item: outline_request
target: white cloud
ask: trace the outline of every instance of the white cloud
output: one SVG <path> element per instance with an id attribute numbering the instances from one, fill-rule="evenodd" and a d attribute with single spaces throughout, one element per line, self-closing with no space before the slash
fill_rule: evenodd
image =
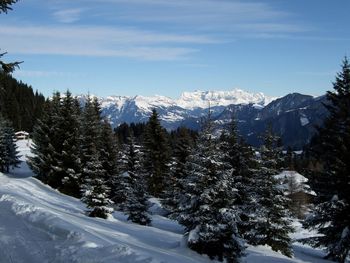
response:
<path id="1" fill-rule="evenodd" d="M 0 25 L 0 33 L 4 38 L 2 42 L 2 47 L 12 53 L 33 54 L 75 55 L 86 56 L 104 56 L 125 57 L 152 60 L 169 60 L 184 59 L 197 50 L 196 48 L 186 46 L 193 44 L 207 44 L 216 43 L 216 40 L 206 36 L 183 35 L 173 34 L 164 34 L 132 29 L 116 29 L 108 27 L 94 27 L 42 26 L 16 26 Z"/>
<path id="2" fill-rule="evenodd" d="M 74 9 L 70 9 L 60 10 L 53 13 L 54 18 L 58 21 L 62 23 L 72 23 L 77 21 L 80 20 L 81 15 L 83 11 L 84 10 L 80 8 L 76 8 Z"/>

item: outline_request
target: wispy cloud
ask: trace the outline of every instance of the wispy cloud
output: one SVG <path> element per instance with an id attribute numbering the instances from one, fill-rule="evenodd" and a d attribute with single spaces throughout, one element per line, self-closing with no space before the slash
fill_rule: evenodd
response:
<path id="1" fill-rule="evenodd" d="M 62 23 L 72 23 L 77 21 L 80 20 L 81 15 L 83 11 L 83 9 L 81 8 L 77 8 L 73 9 L 68 9 L 56 11 L 53 14 L 54 18 L 58 21 Z"/>
<path id="2" fill-rule="evenodd" d="M 2 42 L 2 47 L 13 53 L 34 54 L 78 55 L 83 56 L 104 56 L 125 57 L 152 60 L 169 60 L 184 59 L 198 50 L 189 45 L 213 44 L 218 41 L 204 35 L 193 35 L 165 34 L 133 29 L 123 28 L 98 27 L 94 26 L 87 27 L 79 26 L 16 26 L 2 25 L 0 28 L 0 34 L 5 38 Z"/>
<path id="3" fill-rule="evenodd" d="M 75 73 L 69 72 L 52 71 L 38 70 L 25 70 L 19 69 L 21 70 L 16 70 L 14 73 L 15 76 L 20 77 L 32 77 L 36 78 L 55 77 L 73 77 L 80 76 L 80 75 Z"/>

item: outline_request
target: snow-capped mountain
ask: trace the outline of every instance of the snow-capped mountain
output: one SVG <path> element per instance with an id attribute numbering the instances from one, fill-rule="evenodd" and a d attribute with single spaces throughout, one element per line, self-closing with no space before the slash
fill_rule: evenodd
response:
<path id="1" fill-rule="evenodd" d="M 209 106 L 216 113 L 222 112 L 226 106 L 241 104 L 252 104 L 258 107 L 264 107 L 276 98 L 266 96 L 262 93 L 250 93 L 237 88 L 231 91 L 204 91 L 184 92 L 178 99 L 174 99 L 164 96 L 157 95 L 152 97 L 140 96 L 109 96 L 105 98 L 99 98 L 104 116 L 108 118 L 113 126 L 115 127 L 124 122 L 130 123 L 133 122 L 145 122 L 154 108 L 159 114 L 164 126 L 168 129 L 172 129 L 177 127 L 184 121 L 190 118 L 198 118 L 207 113 Z M 82 101 L 86 100 L 86 95 L 79 96 Z"/>
<path id="2" fill-rule="evenodd" d="M 192 129 L 200 129 L 200 119 L 207 114 L 209 106 L 212 113 L 212 117 L 219 127 L 227 123 L 234 110 L 238 123 L 238 127 L 241 133 L 250 144 L 255 145 L 260 145 L 259 137 L 263 132 L 266 127 L 267 123 L 272 123 L 274 131 L 283 138 L 284 145 L 299 148 L 308 143 L 315 132 L 315 124 L 320 125 L 327 113 L 321 103 L 326 101 L 324 96 L 316 98 L 312 96 L 295 93 L 279 98 L 265 96 L 263 93 L 250 93 L 239 89 L 235 89 L 231 91 L 204 91 L 184 92 L 178 99 L 174 99 L 167 97 L 158 95 L 150 97 L 142 96 L 111 96 L 104 98 L 99 98 L 102 109 L 102 114 L 109 119 L 113 127 L 116 127 L 122 123 L 138 123 L 147 121 L 153 109 L 156 109 L 163 126 L 169 130 L 175 129 L 180 126 L 185 126 Z M 83 104 L 88 96 L 84 95 L 79 97 Z"/>

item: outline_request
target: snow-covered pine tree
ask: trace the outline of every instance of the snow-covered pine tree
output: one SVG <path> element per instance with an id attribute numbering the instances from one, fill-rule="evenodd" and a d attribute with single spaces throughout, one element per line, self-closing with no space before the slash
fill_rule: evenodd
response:
<path id="1" fill-rule="evenodd" d="M 129 142 L 124 148 L 124 153 L 123 158 L 124 164 L 122 167 L 120 177 L 120 190 L 119 194 L 123 195 L 125 199 L 121 206 L 123 211 L 128 215 L 128 219 L 135 223 L 143 225 L 148 225 L 152 222 L 147 212 L 148 204 L 148 196 L 145 187 L 146 187 L 145 183 L 144 174 L 141 164 L 142 158 L 142 153 L 140 150 L 141 147 L 135 144 L 133 136 L 132 135 L 128 138 Z"/>
<path id="2" fill-rule="evenodd" d="M 57 170 L 59 168 L 56 156 L 62 152 L 63 142 L 60 132 L 60 129 L 58 129 L 59 119 L 58 115 L 60 111 L 61 96 L 58 92 L 53 95 L 52 99 L 46 101 L 41 119 L 37 121 L 32 137 L 33 139 L 33 144 L 31 150 L 33 154 L 33 157 L 29 157 L 29 166 L 40 180 L 54 188 L 62 187 L 62 177 L 57 176 Z"/>
<path id="3" fill-rule="evenodd" d="M 17 167 L 20 162 L 19 157 L 19 153 L 17 150 L 17 146 L 15 143 L 16 139 L 15 136 L 14 131 L 9 122 L 0 116 L 0 171 L 3 172 L 9 172 L 10 167 Z"/>
<path id="4" fill-rule="evenodd" d="M 231 175 L 232 171 L 222 160 L 222 153 L 212 137 L 212 123 L 209 116 L 204 128 L 200 134 L 197 145 L 189 157 L 186 166 L 186 180 L 184 180 L 185 192 L 180 204 L 180 213 L 179 220 L 186 228 L 186 235 L 188 239 L 188 246 L 199 253 L 203 254 L 207 254 L 210 258 L 228 262 L 236 262 L 243 253 L 244 247 L 243 243 L 238 234 L 237 223 L 237 212 L 234 207 L 236 192 Z"/>
<path id="5" fill-rule="evenodd" d="M 236 121 L 232 112 L 231 121 L 224 130 L 220 138 L 220 148 L 223 160 L 230 169 L 232 169 L 231 178 L 232 181 L 236 190 L 235 198 L 233 203 L 237 211 L 237 216 L 241 219 L 237 222 L 238 226 L 239 234 L 243 237 L 253 229 L 255 225 L 255 212 L 257 209 L 257 192 L 258 192 L 255 181 L 255 176 L 258 164 L 253 150 L 250 146 L 246 144 L 241 136 L 239 136 Z"/>
<path id="6" fill-rule="evenodd" d="M 104 180 L 106 181 L 108 187 L 112 190 L 114 178 L 119 174 L 117 165 L 118 163 L 117 157 L 118 159 L 118 148 L 116 138 L 113 133 L 111 126 L 107 120 L 103 120 L 101 126 L 102 124 L 101 131 L 101 139 L 99 151 L 100 153 L 100 159 L 102 166 L 106 172 L 104 176 Z"/>
<path id="7" fill-rule="evenodd" d="M 274 134 L 270 125 L 263 136 L 264 143 L 260 150 L 261 160 L 259 170 L 256 175 L 256 182 L 258 189 L 258 205 L 256 213 L 256 217 L 255 228 L 250 231 L 246 236 L 249 242 L 254 245 L 269 245 L 275 251 L 279 251 L 283 254 L 290 257 L 293 255 L 291 244 L 291 239 L 289 235 L 293 230 L 290 220 L 288 218 L 288 213 L 289 199 L 285 197 L 282 189 L 278 187 L 278 181 L 273 177 L 279 173 L 278 166 L 280 163 L 281 149 L 278 148 L 278 137 Z"/>
<path id="8" fill-rule="evenodd" d="M 319 187 L 315 189 L 320 197 L 319 202 L 315 207 L 313 214 L 308 217 L 304 225 L 311 229 L 317 229 L 321 235 L 304 240 L 312 245 L 318 247 L 326 247 L 328 251 L 326 258 L 332 259 L 341 262 L 345 262 L 350 250 L 350 154 L 350 65 L 346 56 L 342 65 L 342 71 L 337 74 L 336 79 L 333 85 L 334 91 L 327 92 L 327 98 L 329 102 L 326 106 L 329 112 L 329 116 L 324 122 L 323 127 L 319 128 L 318 133 L 314 140 L 315 142 L 311 150 L 313 157 L 321 162 L 322 166 L 315 179 L 318 180 L 320 176 L 325 182 L 317 184 Z"/>
<path id="9" fill-rule="evenodd" d="M 60 173 L 59 177 L 62 178 L 62 186 L 58 189 L 62 192 L 75 197 L 81 197 L 80 185 L 79 185 L 81 173 L 80 151 L 79 130 L 80 125 L 79 121 L 80 115 L 80 108 L 76 98 L 72 97 L 71 93 L 67 91 L 62 99 L 60 110 L 60 114 L 58 126 L 59 127 L 62 140 L 62 152 L 56 155 L 58 160 L 59 173 Z"/>
<path id="10" fill-rule="evenodd" d="M 144 168 L 147 173 L 148 181 L 148 190 L 150 194 L 156 197 L 160 197 L 165 189 L 165 184 L 168 179 L 169 175 L 169 145 L 165 129 L 161 126 L 158 114 L 155 109 L 154 109 L 146 125 L 146 128 L 144 136 L 144 145 L 145 151 Z"/>
<path id="11" fill-rule="evenodd" d="M 109 193 L 110 189 L 107 185 L 105 179 L 105 171 L 100 160 L 100 155 L 98 148 L 101 144 L 101 126 L 100 117 L 96 110 L 96 105 L 93 104 L 90 98 L 89 98 L 83 110 L 81 122 L 81 135 L 80 139 L 81 151 L 81 160 L 82 170 L 81 174 L 82 192 L 82 200 L 87 204 L 89 216 L 96 217 L 107 218 L 108 214 L 112 212 L 110 206 L 112 202 L 109 198 Z"/>
<path id="12" fill-rule="evenodd" d="M 164 206 L 170 213 L 169 217 L 176 219 L 178 215 L 178 211 L 179 203 L 184 192 L 184 180 L 186 175 L 185 170 L 185 165 L 193 147 L 193 140 L 190 136 L 188 129 L 181 127 L 177 131 L 177 138 L 175 139 L 175 143 L 173 153 L 172 164 L 170 169 L 169 178 L 164 196 L 164 198 L 162 202 Z"/>

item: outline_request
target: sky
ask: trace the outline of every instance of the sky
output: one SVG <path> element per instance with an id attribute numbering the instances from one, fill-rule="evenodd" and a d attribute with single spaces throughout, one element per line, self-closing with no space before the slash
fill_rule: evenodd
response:
<path id="1" fill-rule="evenodd" d="M 183 91 L 206 90 L 230 90 L 237 88 L 252 92 L 260 92 L 272 96 L 282 96 L 292 92 L 315 95 L 321 95 L 332 88 L 332 84 L 345 56 L 350 56 L 350 39 L 349 0 L 216 0 L 33 0 L 19 0 L 8 14 L 0 14 L 0 52 L 9 52 L 3 59 L 9 61 L 24 61 L 13 75 L 49 97 L 54 91 L 64 92 L 68 89 L 74 94 L 94 94 L 99 96 L 120 95 L 132 96 L 137 95 L 151 96 L 156 94 L 177 98 Z"/>

